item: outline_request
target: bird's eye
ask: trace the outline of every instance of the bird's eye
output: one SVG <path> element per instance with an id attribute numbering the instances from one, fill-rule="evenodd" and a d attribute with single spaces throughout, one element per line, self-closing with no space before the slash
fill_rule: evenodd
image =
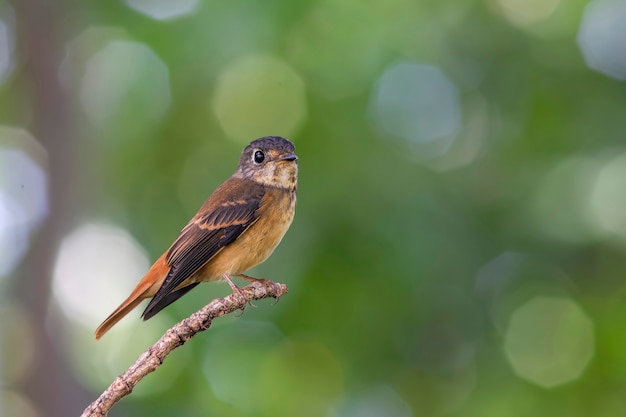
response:
<path id="1" fill-rule="evenodd" d="M 262 151 L 258 150 L 254 152 L 253 158 L 254 162 L 259 164 L 263 162 L 265 159 L 265 155 Z"/>

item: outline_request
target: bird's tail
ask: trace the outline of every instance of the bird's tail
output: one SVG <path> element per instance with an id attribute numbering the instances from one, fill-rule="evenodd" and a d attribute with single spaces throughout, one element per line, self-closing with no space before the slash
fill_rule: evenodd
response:
<path id="1" fill-rule="evenodd" d="M 132 295 L 124 301 L 112 314 L 108 316 L 96 330 L 95 335 L 96 340 L 98 340 L 119 321 L 131 311 L 145 299 L 145 297 L 137 296 L 133 297 Z"/>
<path id="2" fill-rule="evenodd" d="M 167 272 L 167 266 L 163 257 L 160 257 L 155 263 L 137 285 L 125 301 L 112 313 L 102 322 L 95 332 L 95 338 L 98 340 L 119 321 L 142 302 L 146 298 L 152 297 L 160 286 Z"/>

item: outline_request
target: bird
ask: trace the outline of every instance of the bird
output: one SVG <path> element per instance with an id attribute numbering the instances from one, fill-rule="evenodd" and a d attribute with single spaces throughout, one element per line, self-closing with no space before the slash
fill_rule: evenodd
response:
<path id="1" fill-rule="evenodd" d="M 120 320 L 147 298 L 152 298 L 140 317 L 147 320 L 194 288 L 201 282 L 224 280 L 229 284 L 233 292 L 242 295 L 241 289 L 234 284 L 231 277 L 237 276 L 250 281 L 259 280 L 242 273 L 265 261 L 278 245 L 294 219 L 297 190 L 298 160 L 293 142 L 279 136 L 266 136 L 253 141 L 243 149 L 237 168 L 231 177 L 217 187 L 193 217 L 182 230 L 176 240 L 154 263 L 125 300 L 102 323 L 95 331 L 95 339 L 99 339 Z"/>

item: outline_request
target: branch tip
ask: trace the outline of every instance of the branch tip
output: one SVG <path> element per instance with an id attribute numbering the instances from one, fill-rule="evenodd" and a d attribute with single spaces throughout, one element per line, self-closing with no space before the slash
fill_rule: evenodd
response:
<path id="1" fill-rule="evenodd" d="M 239 290 L 239 294 L 232 293 L 226 297 L 214 300 L 190 316 L 168 329 L 162 337 L 139 356 L 135 363 L 128 368 L 122 375 L 118 376 L 102 394 L 83 411 L 80 417 L 106 417 L 110 409 L 124 397 L 130 394 L 139 381 L 148 374 L 155 371 L 160 366 L 171 351 L 180 346 L 200 332 L 209 329 L 214 318 L 229 314 L 239 310 L 244 310 L 246 305 L 252 301 L 267 298 L 275 298 L 277 303 L 279 298 L 288 293 L 288 287 L 284 284 L 264 279 L 255 281 Z M 149 360 L 156 357 L 157 361 Z"/>

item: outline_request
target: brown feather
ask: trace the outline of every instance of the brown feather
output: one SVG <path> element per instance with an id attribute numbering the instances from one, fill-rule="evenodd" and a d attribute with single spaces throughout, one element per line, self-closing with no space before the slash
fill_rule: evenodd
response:
<path id="1" fill-rule="evenodd" d="M 141 316 L 146 320 L 185 294 L 200 282 L 218 280 L 225 276 L 238 275 L 268 258 L 282 239 L 293 219 L 296 201 L 297 179 L 297 160 L 293 144 L 282 137 L 264 137 L 251 142 L 242 153 L 239 165 L 233 176 L 219 186 L 185 227 L 170 248 L 155 263 L 129 296 L 96 330 L 96 339 L 100 338 L 115 324 L 143 300 L 153 297 Z M 256 153 L 262 153 L 265 159 L 256 160 Z"/>
<path id="2" fill-rule="evenodd" d="M 126 300 L 120 304 L 114 312 L 109 315 L 95 331 L 95 338 L 99 339 L 119 321 L 131 311 L 145 299 L 153 296 L 161 285 L 169 269 L 169 265 L 165 262 L 165 255 L 162 255 L 152 266 L 149 270 L 136 286 Z"/>
<path id="3" fill-rule="evenodd" d="M 257 221 L 259 216 L 258 211 L 266 188 L 250 180 L 235 178 L 230 178 L 215 190 L 199 211 L 183 230 L 177 239 L 167 252 L 166 258 L 170 268 L 165 280 L 144 311 L 142 318 L 148 319 L 187 292 L 179 292 L 179 297 L 171 297 L 171 294 L 189 285 L 202 281 L 208 281 L 220 279 L 225 270 L 214 276 L 196 273 L 213 259 L 224 248 L 232 243 L 253 224 Z M 167 298 L 167 302 L 162 302 Z"/>

